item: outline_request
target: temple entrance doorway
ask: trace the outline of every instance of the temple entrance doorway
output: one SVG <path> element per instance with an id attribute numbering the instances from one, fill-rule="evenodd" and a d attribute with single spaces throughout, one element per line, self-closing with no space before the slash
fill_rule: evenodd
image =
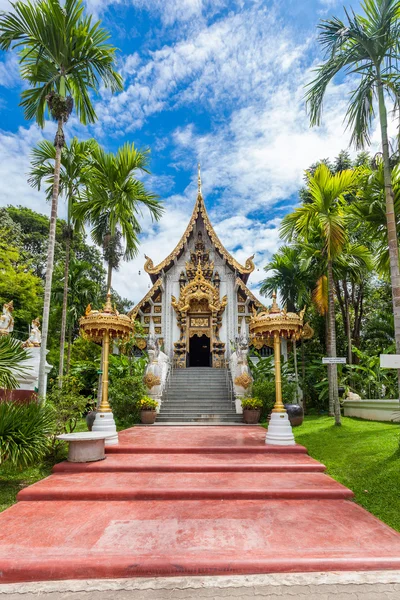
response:
<path id="1" fill-rule="evenodd" d="M 210 367 L 211 365 L 210 338 L 204 334 L 200 336 L 195 335 L 190 338 L 189 347 L 189 354 L 188 367 Z"/>

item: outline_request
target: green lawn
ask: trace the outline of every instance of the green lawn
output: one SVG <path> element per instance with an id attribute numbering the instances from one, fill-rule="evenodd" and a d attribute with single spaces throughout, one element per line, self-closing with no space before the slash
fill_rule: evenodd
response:
<path id="1" fill-rule="evenodd" d="M 398 424 L 375 422 L 343 417 L 341 427 L 334 426 L 332 417 L 308 416 L 302 426 L 294 429 L 296 442 L 307 447 L 309 454 L 326 465 L 328 474 L 354 491 L 356 501 L 376 516 L 400 532 L 400 452 L 399 448 L 400 428 Z"/>

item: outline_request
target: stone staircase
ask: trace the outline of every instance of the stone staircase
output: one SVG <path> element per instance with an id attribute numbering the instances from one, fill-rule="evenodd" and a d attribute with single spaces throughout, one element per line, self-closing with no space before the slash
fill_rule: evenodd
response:
<path id="1" fill-rule="evenodd" d="M 182 423 L 186 422 L 201 423 L 237 423 L 242 422 L 242 415 L 236 413 L 235 409 L 230 397 L 227 381 L 227 374 L 226 369 L 217 369 L 205 367 L 193 367 L 173 371 L 170 382 L 164 393 L 162 405 L 156 423 Z"/>

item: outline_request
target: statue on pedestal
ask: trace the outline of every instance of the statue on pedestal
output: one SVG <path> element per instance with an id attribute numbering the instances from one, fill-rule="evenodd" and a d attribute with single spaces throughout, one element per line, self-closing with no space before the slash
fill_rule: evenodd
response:
<path id="1" fill-rule="evenodd" d="M 37 319 L 32 320 L 30 333 L 29 337 L 21 346 L 31 348 L 34 347 L 40 347 L 41 343 L 41 333 L 39 328 L 40 324 L 39 318 L 35 318 Z"/>
<path id="2" fill-rule="evenodd" d="M 3 304 L 3 309 L 2 313 L 0 317 L 0 335 L 7 335 L 13 331 L 14 325 L 14 320 L 12 316 L 13 308 L 13 301 Z"/>

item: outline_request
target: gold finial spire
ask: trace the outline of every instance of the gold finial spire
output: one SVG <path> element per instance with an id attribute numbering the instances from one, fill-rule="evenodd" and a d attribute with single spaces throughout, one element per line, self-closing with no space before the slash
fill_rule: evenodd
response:
<path id="1" fill-rule="evenodd" d="M 113 311 L 111 301 L 111 289 L 109 288 L 108 290 L 106 302 L 103 309 L 105 313 L 112 313 Z"/>
<path id="2" fill-rule="evenodd" d="M 272 301 L 273 299 L 271 310 L 270 308 L 270 313 L 279 313 L 280 311 L 276 300 L 277 296 L 277 294 L 275 290 L 272 295 Z"/>
<path id="3" fill-rule="evenodd" d="M 201 195 L 202 195 L 201 182 L 201 172 L 200 163 L 198 163 L 198 194 Z"/>

